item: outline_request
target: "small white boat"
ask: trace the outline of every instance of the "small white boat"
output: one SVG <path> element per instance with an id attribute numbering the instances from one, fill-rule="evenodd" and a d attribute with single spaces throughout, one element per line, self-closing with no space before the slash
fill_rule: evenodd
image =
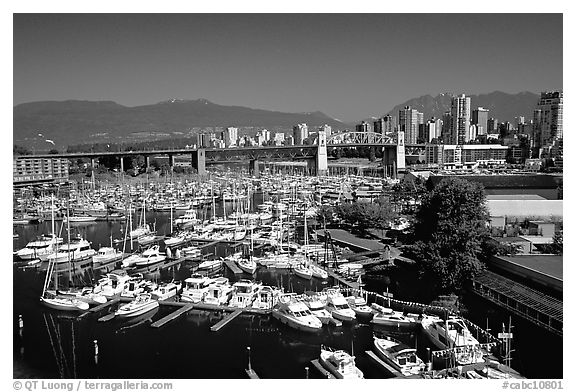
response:
<path id="1" fill-rule="evenodd" d="M 324 324 L 329 324 L 331 319 L 333 319 L 331 312 L 325 309 L 325 303 L 318 298 L 314 297 L 310 297 L 303 301 L 308 307 L 313 315 L 314 315 Z"/>
<path id="2" fill-rule="evenodd" d="M 59 290 L 58 293 L 60 295 L 78 299 L 79 300 L 85 302 L 89 305 L 98 305 L 103 304 L 107 302 L 107 298 L 100 293 L 95 293 L 93 288 L 89 287 L 78 289 L 71 289 L 64 291 Z"/>
<path id="3" fill-rule="evenodd" d="M 89 304 L 74 297 L 70 296 L 62 295 L 46 291 L 40 299 L 41 303 L 50 308 L 55 310 L 72 311 L 89 310 Z"/>
<path id="4" fill-rule="evenodd" d="M 260 290 L 257 292 L 256 297 L 252 305 L 253 308 L 264 309 L 272 309 L 278 302 L 281 291 L 277 289 L 270 286 L 262 286 Z"/>
<path id="5" fill-rule="evenodd" d="M 362 297 L 348 296 L 350 297 L 345 297 L 351 308 L 353 309 L 357 316 L 360 316 L 364 318 L 372 318 L 374 315 L 373 308 L 367 305 L 366 300 Z"/>
<path id="6" fill-rule="evenodd" d="M 237 282 L 233 284 L 233 294 L 229 304 L 233 307 L 244 308 L 252 305 L 261 286 L 257 283 L 242 279 Z"/>
<path id="7" fill-rule="evenodd" d="M 184 287 L 181 294 L 181 301 L 197 303 L 203 301 L 208 292 L 208 287 L 213 281 L 212 279 L 198 274 L 194 274 L 189 278 L 185 279 L 184 283 Z"/>
<path id="8" fill-rule="evenodd" d="M 142 225 L 130 231 L 129 235 L 130 239 L 137 239 L 145 235 L 150 234 L 151 234 L 151 231 L 149 225 Z"/>
<path id="9" fill-rule="evenodd" d="M 272 316 L 287 325 L 298 330 L 306 332 L 318 332 L 322 327 L 322 323 L 316 316 L 312 314 L 309 308 L 303 302 L 292 299 L 290 294 L 281 295 L 278 305 L 272 311 Z"/>
<path id="10" fill-rule="evenodd" d="M 320 267 L 312 264 L 311 264 L 307 267 L 311 270 L 312 274 L 312 278 L 313 277 L 324 280 L 328 279 L 328 275 L 327 271 L 326 271 Z"/>
<path id="11" fill-rule="evenodd" d="M 188 246 L 190 247 L 185 247 L 181 249 L 181 255 L 184 257 L 192 258 L 199 257 L 202 255 L 201 251 L 202 250 L 195 246 Z"/>
<path id="12" fill-rule="evenodd" d="M 182 232 L 174 233 L 173 235 L 164 238 L 164 242 L 167 247 L 172 247 L 183 244 L 189 240 L 190 240 L 192 236 L 189 232 L 183 231 Z"/>
<path id="13" fill-rule="evenodd" d="M 377 355 L 399 372 L 406 376 L 419 374 L 423 372 L 426 366 L 424 362 L 417 356 L 416 349 L 408 346 L 390 337 L 380 338 L 374 336 L 374 346 Z"/>
<path id="14" fill-rule="evenodd" d="M 254 260 L 250 259 L 240 259 L 235 262 L 242 271 L 251 275 L 255 273 L 257 269 L 257 264 Z"/>
<path id="15" fill-rule="evenodd" d="M 204 261 L 198 265 L 198 269 L 203 270 L 213 270 L 217 269 L 221 267 L 223 262 L 219 259 L 215 259 L 213 260 L 208 260 Z"/>
<path id="16" fill-rule="evenodd" d="M 152 298 L 158 300 L 165 300 L 171 298 L 175 296 L 179 293 L 182 288 L 181 283 L 171 282 L 159 285 L 156 289 L 151 292 Z"/>
<path id="17" fill-rule="evenodd" d="M 301 264 L 295 267 L 294 270 L 295 275 L 303 279 L 309 280 L 312 279 L 312 270 L 306 266 Z"/>
<path id="18" fill-rule="evenodd" d="M 343 321 L 355 321 L 356 317 L 354 310 L 350 308 L 349 304 L 344 297 L 340 294 L 333 295 L 328 295 L 327 301 L 326 308 L 331 313 L 333 318 Z"/>
<path id="19" fill-rule="evenodd" d="M 119 307 L 115 313 L 116 317 L 124 318 L 137 316 L 159 307 L 158 301 L 152 298 L 151 294 L 147 293 L 139 295 L 132 301 Z"/>
<path id="20" fill-rule="evenodd" d="M 31 260 L 35 259 L 46 260 L 49 256 L 55 252 L 56 245 L 60 245 L 63 243 L 63 239 L 59 237 L 54 237 L 46 235 L 42 235 L 33 241 L 28 242 L 28 244 L 23 248 L 15 252 L 16 256 L 23 260 Z"/>
<path id="21" fill-rule="evenodd" d="M 414 327 L 418 322 L 416 318 L 412 316 L 403 314 L 402 312 L 397 311 L 375 304 L 370 305 L 376 312 L 372 320 L 372 323 L 378 325 L 390 326 L 399 327 Z"/>
<path id="22" fill-rule="evenodd" d="M 101 294 L 108 298 L 119 294 L 123 292 L 127 287 L 131 279 L 129 275 L 123 270 L 113 270 L 104 277 L 100 278 L 93 291 Z"/>
<path id="23" fill-rule="evenodd" d="M 208 304 L 219 305 L 223 305 L 227 304 L 230 300 L 232 295 L 233 289 L 229 282 L 228 278 L 223 277 L 219 277 L 214 279 L 214 281 L 208 285 L 208 291 L 204 297 L 203 301 Z"/>
<path id="24" fill-rule="evenodd" d="M 364 377 L 363 372 L 355 366 L 355 357 L 342 350 L 333 351 L 321 348 L 320 358 L 319 363 L 337 378 L 342 379 L 363 379 Z"/>
<path id="25" fill-rule="evenodd" d="M 78 223 L 94 222 L 98 219 L 97 218 L 96 216 L 84 215 L 76 215 L 78 216 L 74 216 L 64 217 L 63 222 Z"/>
<path id="26" fill-rule="evenodd" d="M 48 260 L 55 263 L 63 263 L 80 261 L 88 259 L 95 255 L 96 251 L 92 248 L 90 242 L 80 237 L 77 237 L 69 242 L 60 246 L 57 253 L 54 253 L 48 256 Z"/>
<path id="27" fill-rule="evenodd" d="M 166 255 L 159 252 L 159 245 L 154 245 L 154 246 L 144 251 L 138 258 L 134 260 L 133 265 L 137 267 L 141 267 L 153 265 L 162 262 L 166 260 Z"/>
<path id="28" fill-rule="evenodd" d="M 104 266 L 113 263 L 120 261 L 124 255 L 124 253 L 112 247 L 101 247 L 98 251 L 93 257 L 93 267 L 95 268 Z"/>

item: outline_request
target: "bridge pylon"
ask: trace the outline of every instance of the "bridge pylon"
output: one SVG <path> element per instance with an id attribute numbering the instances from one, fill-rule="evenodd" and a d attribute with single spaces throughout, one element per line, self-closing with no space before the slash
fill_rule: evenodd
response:
<path id="1" fill-rule="evenodd" d="M 318 148 L 316 156 L 316 176 L 323 176 L 327 174 L 328 168 L 327 146 L 326 133 L 324 130 L 319 130 L 318 135 L 317 142 Z"/>

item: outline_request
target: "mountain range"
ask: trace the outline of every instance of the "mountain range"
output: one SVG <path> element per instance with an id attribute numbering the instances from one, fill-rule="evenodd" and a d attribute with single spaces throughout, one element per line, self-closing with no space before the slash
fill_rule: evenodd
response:
<path id="1" fill-rule="evenodd" d="M 53 146 L 62 151 L 67 145 L 103 142 L 120 142 L 128 140 L 149 140 L 171 137 L 187 137 L 204 130 L 211 131 L 218 127 L 234 126 L 240 128 L 239 134 L 256 132 L 256 129 L 266 128 L 272 131 L 289 132 L 295 124 L 306 123 L 311 130 L 326 123 L 336 130 L 353 129 L 354 124 L 347 124 L 319 112 L 299 113 L 290 113 L 216 104 L 204 99 L 192 100 L 178 100 L 172 99 L 157 104 L 129 107 L 110 101 L 81 101 L 77 100 L 32 102 L 16 105 L 13 109 L 13 127 L 14 144 L 26 147 L 47 150 Z M 497 91 L 489 94 L 471 95 L 471 108 L 482 107 L 490 110 L 489 117 L 497 118 L 499 122 L 512 121 L 517 116 L 524 116 L 526 120 L 530 120 L 539 97 L 537 94 L 526 92 L 509 94 Z M 450 109 L 451 94 L 440 94 L 435 97 L 427 95 L 412 99 L 398 105 L 387 113 L 398 117 L 398 111 L 407 105 L 424 113 L 424 120 L 432 117 L 441 118 L 442 114 Z"/>

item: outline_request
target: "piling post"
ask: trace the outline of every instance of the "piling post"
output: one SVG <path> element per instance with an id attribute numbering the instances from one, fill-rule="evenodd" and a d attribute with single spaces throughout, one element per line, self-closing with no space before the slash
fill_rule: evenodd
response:
<path id="1" fill-rule="evenodd" d="M 427 371 L 432 371 L 432 359 L 431 350 L 428 346 L 426 349 L 427 355 L 427 361 L 428 359 L 427 366 Z"/>
<path id="2" fill-rule="evenodd" d="M 251 364 L 251 350 L 250 346 L 247 347 L 248 355 L 248 370 L 251 371 L 252 371 Z"/>
<path id="3" fill-rule="evenodd" d="M 94 359 L 96 366 L 98 363 L 99 351 L 98 342 L 99 341 L 95 340 L 93 341 L 94 347 Z"/>
<path id="4" fill-rule="evenodd" d="M 306 379 L 309 379 L 309 368 L 307 365 L 305 368 Z"/>
<path id="5" fill-rule="evenodd" d="M 22 315 L 20 315 L 18 316 L 19 334 L 20 338 L 24 337 L 23 336 L 23 330 L 24 324 Z"/>

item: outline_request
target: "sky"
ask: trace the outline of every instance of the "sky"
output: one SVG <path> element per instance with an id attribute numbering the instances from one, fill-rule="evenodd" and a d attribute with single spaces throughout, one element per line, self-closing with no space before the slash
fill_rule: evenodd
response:
<path id="1" fill-rule="evenodd" d="M 13 104 L 44 100 L 110 100 L 126 106 L 147 105 L 170 99 L 208 99 L 214 103 L 288 112 L 320 111 L 347 123 L 386 113 L 406 100 L 428 94 L 435 96 L 443 92 L 474 94 L 488 93 L 497 90 L 509 93 L 528 91 L 536 93 L 563 88 L 562 69 L 562 14 L 295 14 L 13 14 Z"/>

